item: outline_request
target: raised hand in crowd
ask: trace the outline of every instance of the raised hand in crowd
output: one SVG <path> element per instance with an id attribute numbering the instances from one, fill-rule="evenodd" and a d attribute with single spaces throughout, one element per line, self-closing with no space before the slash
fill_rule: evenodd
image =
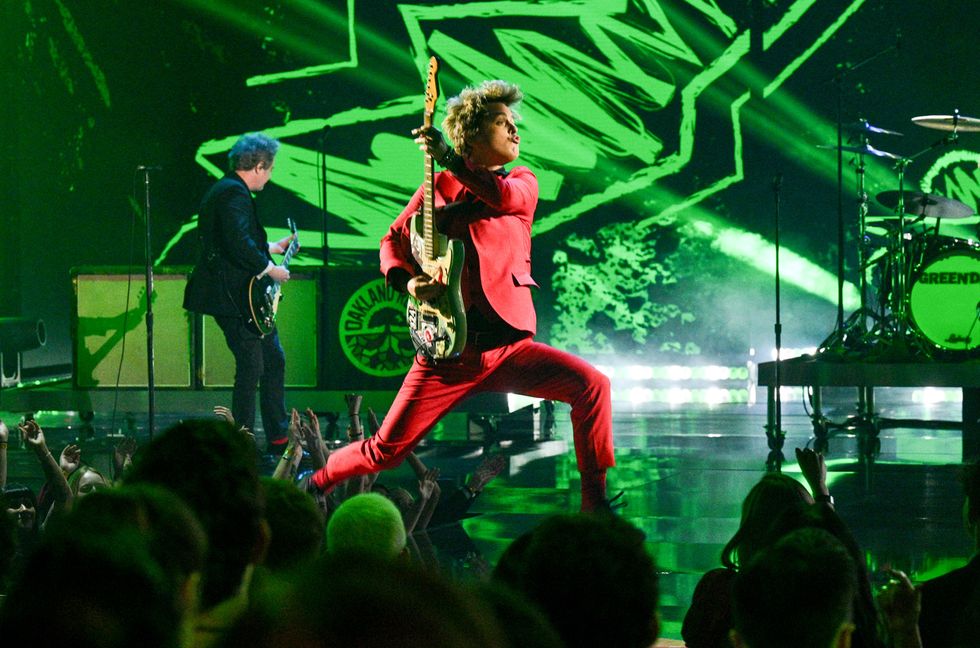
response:
<path id="1" fill-rule="evenodd" d="M 501 454 L 493 454 L 486 457 L 477 467 L 467 481 L 465 486 L 474 496 L 482 492 L 483 488 L 503 471 L 507 464 L 507 457 Z"/>
<path id="2" fill-rule="evenodd" d="M 134 437 L 126 436 L 117 443 L 113 450 L 113 480 L 119 480 L 132 463 L 132 458 L 137 448 L 137 444 Z"/>
<path id="3" fill-rule="evenodd" d="M 299 413 L 294 407 L 290 415 L 290 422 L 287 430 L 288 440 L 284 451 L 273 473 L 273 478 L 290 480 L 295 477 L 300 462 L 302 458 L 303 450 L 302 444 L 300 440 L 300 427 L 301 421 Z"/>
<path id="4" fill-rule="evenodd" d="M 17 426 L 26 446 L 32 450 L 37 457 L 49 485 L 55 504 L 46 516 L 61 514 L 69 505 L 73 497 L 65 475 L 48 448 L 43 431 L 35 420 L 26 420 Z"/>
<path id="5" fill-rule="evenodd" d="M 881 620 L 887 631 L 890 641 L 888 645 L 892 648 L 922 648 L 922 642 L 918 626 L 919 614 L 921 610 L 921 595 L 903 571 L 888 569 L 890 580 L 875 597 Z"/>
<path id="6" fill-rule="evenodd" d="M 216 405 L 213 409 L 213 413 L 220 418 L 233 425 L 235 424 L 235 421 L 231 411 L 229 408 L 221 405 Z"/>
<path id="7" fill-rule="evenodd" d="M 360 418 L 360 409 L 363 397 L 359 394 L 352 393 L 344 395 L 348 408 L 349 424 L 347 430 L 348 443 L 356 443 L 364 440 L 364 433 Z M 377 474 L 364 474 L 349 478 L 345 484 L 345 499 L 357 494 L 369 492 L 374 482 L 377 478 Z"/>
<path id="8" fill-rule="evenodd" d="M 81 450 L 79 446 L 75 444 L 68 444 L 62 451 L 59 458 L 59 466 L 66 476 L 77 470 L 81 462 Z"/>
<path id="9" fill-rule="evenodd" d="M 428 469 L 413 451 L 408 456 L 407 461 L 419 480 L 418 495 L 408 510 L 403 512 L 406 530 L 408 534 L 425 529 L 440 498 L 441 490 L 437 482 L 439 475 L 439 469 Z"/>
<path id="10" fill-rule="evenodd" d="M 827 474 L 827 468 L 823 455 L 810 448 L 796 448 L 796 456 L 802 474 L 808 485 L 812 495 L 818 501 L 829 502 L 830 493 L 826 482 Z"/>
<path id="11" fill-rule="evenodd" d="M 221 405 L 216 405 L 213 409 L 213 413 L 220 418 L 233 425 L 236 425 L 233 415 L 230 409 Z M 247 436 L 254 442 L 255 437 L 254 433 L 245 426 L 241 426 L 238 430 Z"/>
<path id="12" fill-rule="evenodd" d="M 318 418 L 311 408 L 305 410 L 306 416 L 306 420 L 300 418 L 299 425 L 299 440 L 305 450 L 309 453 L 314 469 L 319 469 L 326 465 L 326 459 L 329 454 L 329 451 L 324 442 L 320 432 L 320 427 Z"/>

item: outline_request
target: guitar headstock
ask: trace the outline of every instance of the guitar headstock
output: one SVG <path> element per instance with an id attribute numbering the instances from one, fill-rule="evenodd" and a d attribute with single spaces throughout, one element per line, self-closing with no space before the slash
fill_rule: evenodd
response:
<path id="1" fill-rule="evenodd" d="M 439 65 L 438 60 L 434 55 L 429 60 L 425 98 L 424 123 L 425 127 L 431 127 L 437 101 L 438 97 L 438 92 L 437 77 Z"/>

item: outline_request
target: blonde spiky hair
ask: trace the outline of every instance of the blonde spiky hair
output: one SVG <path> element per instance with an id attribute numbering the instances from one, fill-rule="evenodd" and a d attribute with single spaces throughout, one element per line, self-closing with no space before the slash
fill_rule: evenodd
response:
<path id="1" fill-rule="evenodd" d="M 467 157 L 470 151 L 470 143 L 479 133 L 483 120 L 487 115 L 486 104 L 500 102 L 512 109 L 516 121 L 519 117 L 514 107 L 523 99 L 523 94 L 517 85 L 500 80 L 487 80 L 476 86 L 468 86 L 455 97 L 450 98 L 447 102 L 447 113 L 442 123 L 444 134 L 452 142 L 457 153 Z"/>

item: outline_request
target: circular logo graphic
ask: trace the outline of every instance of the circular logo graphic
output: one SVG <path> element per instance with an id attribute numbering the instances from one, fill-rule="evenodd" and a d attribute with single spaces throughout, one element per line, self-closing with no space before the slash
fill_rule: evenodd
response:
<path id="1" fill-rule="evenodd" d="M 411 366 L 416 351 L 410 339 L 405 318 L 407 297 L 386 286 L 383 277 L 362 285 L 347 301 L 340 315 L 338 337 L 340 345 L 351 364 L 364 373 L 375 377 L 391 377 L 405 374 Z"/>

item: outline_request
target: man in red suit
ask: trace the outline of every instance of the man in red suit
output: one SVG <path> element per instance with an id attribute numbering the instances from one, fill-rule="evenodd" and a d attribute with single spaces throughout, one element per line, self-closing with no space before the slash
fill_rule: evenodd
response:
<path id="1" fill-rule="evenodd" d="M 468 327 L 467 344 L 458 359 L 437 362 L 418 354 L 378 433 L 331 454 L 325 467 L 313 475 L 312 483 L 323 491 L 352 476 L 380 470 L 398 464 L 445 414 L 473 393 L 489 391 L 505 391 L 570 403 L 574 442 L 582 490 L 581 509 L 586 510 L 608 507 L 605 491 L 606 469 L 614 465 L 609 378 L 580 358 L 533 340 L 537 322 L 530 289 L 537 286 L 531 275 L 531 231 L 538 194 L 537 179 L 528 167 L 503 168 L 518 157 L 520 140 L 511 107 L 523 98 L 518 86 L 501 81 L 487 81 L 449 100 L 443 126 L 455 147 L 449 148 L 438 130 L 419 128 L 416 141 L 447 169 L 435 175 L 434 187 L 438 228 L 450 238 L 462 240 L 465 250 L 461 286 Z M 390 285 L 423 301 L 438 299 L 446 285 L 421 273 L 411 253 L 411 217 L 421 208 L 423 192 L 419 189 L 381 242 L 381 270 Z"/>

